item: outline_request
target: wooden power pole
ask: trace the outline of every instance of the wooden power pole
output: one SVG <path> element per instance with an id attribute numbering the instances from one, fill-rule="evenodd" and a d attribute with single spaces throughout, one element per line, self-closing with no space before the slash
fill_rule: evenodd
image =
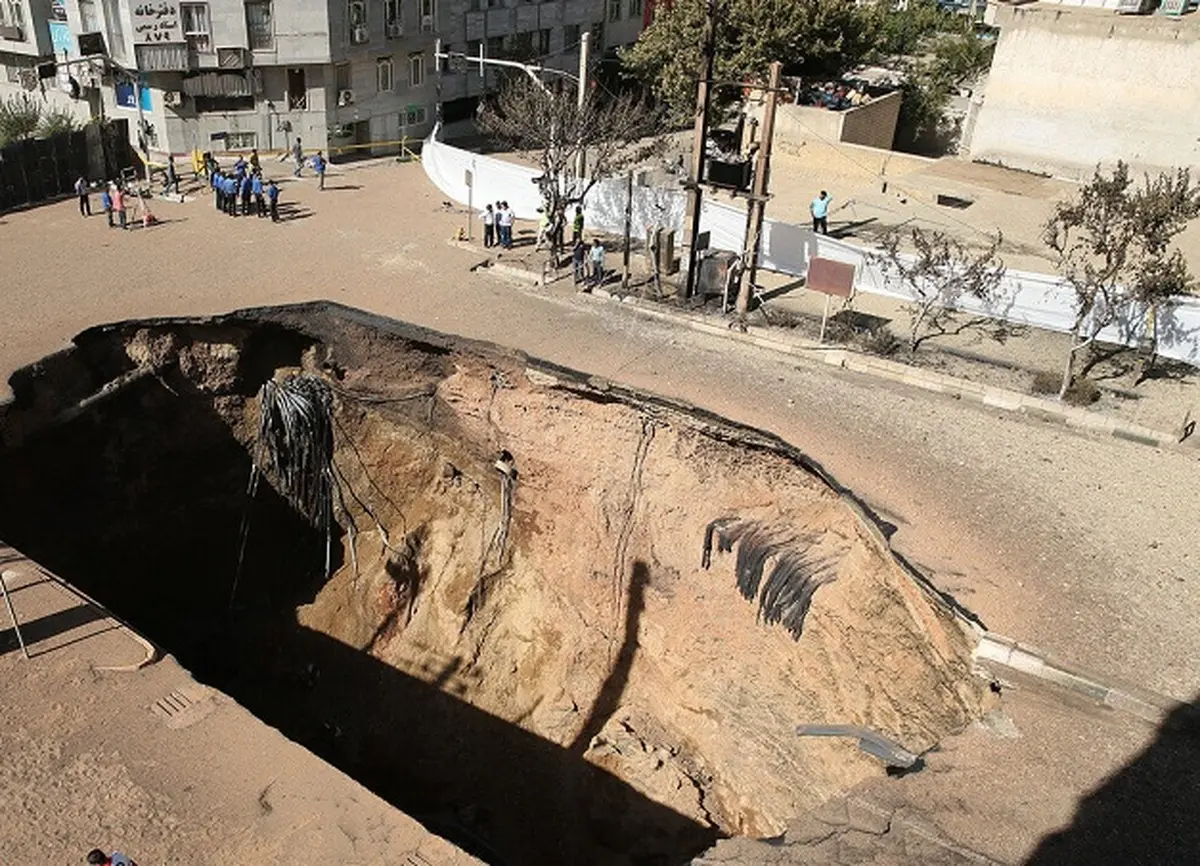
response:
<path id="1" fill-rule="evenodd" d="M 684 240 L 689 249 L 684 296 L 689 298 L 695 293 L 698 259 L 696 246 L 700 230 L 702 195 L 701 184 L 703 178 L 711 84 L 713 75 L 715 51 L 716 0 L 708 0 L 706 17 L 702 39 L 702 47 L 704 60 L 701 77 L 698 83 L 692 160 L 689 173 L 687 206 L 688 224 L 688 233 Z"/>
<path id="2" fill-rule="evenodd" d="M 773 132 L 782 66 L 782 62 L 776 61 L 771 64 L 761 132 L 761 137 L 748 216 L 748 227 L 745 251 L 748 262 L 747 273 L 741 282 L 738 293 L 736 310 L 739 317 L 746 316 L 755 281 L 762 238 L 762 229 L 765 207 L 768 197 L 769 171 L 773 137 Z"/>

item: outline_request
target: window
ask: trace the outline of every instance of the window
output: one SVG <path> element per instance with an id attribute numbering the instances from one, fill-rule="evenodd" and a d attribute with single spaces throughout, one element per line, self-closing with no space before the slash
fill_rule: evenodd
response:
<path id="1" fill-rule="evenodd" d="M 425 63 L 423 54 L 417 53 L 409 56 L 409 85 L 412 87 L 419 87 L 425 82 Z"/>
<path id="2" fill-rule="evenodd" d="M 591 50 L 598 53 L 602 48 L 603 32 L 603 24 L 598 22 L 592 25 L 591 30 L 591 40 L 590 38 Z"/>
<path id="3" fill-rule="evenodd" d="M 621 0 L 608 0 L 608 22 L 617 22 L 621 20 L 622 3 Z"/>
<path id="4" fill-rule="evenodd" d="M 564 50 L 569 52 L 575 50 L 581 42 L 581 37 L 580 26 L 576 24 L 564 26 Z"/>
<path id="5" fill-rule="evenodd" d="M 482 46 L 483 45 L 482 40 L 468 40 L 466 54 L 470 57 L 479 57 L 481 52 Z"/>
<path id="6" fill-rule="evenodd" d="M 362 44 L 370 41 L 370 34 L 366 0 L 351 0 L 348 4 L 348 17 L 350 40 L 352 44 Z"/>
<path id="7" fill-rule="evenodd" d="M 504 36 L 496 36 L 487 38 L 487 47 L 486 56 L 491 57 L 501 57 L 505 54 Z"/>
<path id="8" fill-rule="evenodd" d="M 121 8 L 118 0 L 102 0 L 104 15 L 109 30 L 106 41 L 109 52 L 118 59 L 126 58 L 126 51 Z"/>
<path id="9" fill-rule="evenodd" d="M 98 32 L 100 28 L 94 0 L 78 0 L 78 5 L 80 17 L 80 24 L 81 32 L 86 33 Z"/>
<path id="10" fill-rule="evenodd" d="M 22 73 L 29 75 L 33 75 L 36 81 L 36 73 L 33 72 L 34 62 L 32 58 L 26 58 L 14 55 L 7 59 L 5 68 L 8 82 L 15 84 L 22 84 Z"/>
<path id="11" fill-rule="evenodd" d="M 17 28 L 23 31 L 24 27 L 24 15 L 22 3 L 18 0 L 3 0 L 0 4 L 0 26 Z M 25 39 L 23 33 L 21 39 Z"/>
<path id="12" fill-rule="evenodd" d="M 268 50 L 274 48 L 272 0 L 247 0 L 245 7 L 249 46 L 253 50 Z"/>
<path id="13" fill-rule="evenodd" d="M 185 3 L 180 6 L 182 17 L 182 26 L 184 35 L 190 50 L 200 53 L 209 53 L 213 50 L 210 35 L 210 22 L 208 5 L 204 3 Z"/>
<path id="14" fill-rule="evenodd" d="M 287 99 L 289 110 L 307 110 L 307 91 L 305 70 L 301 68 L 288 68 L 287 73 Z"/>
<path id="15" fill-rule="evenodd" d="M 384 6 L 385 12 L 385 30 L 387 38 L 400 38 L 403 34 L 403 26 L 401 0 L 385 0 Z"/>
<path id="16" fill-rule="evenodd" d="M 641 18 L 643 17 L 643 4 L 644 0 L 629 0 L 628 17 L 632 19 Z"/>
<path id="17" fill-rule="evenodd" d="M 251 131 L 249 132 L 228 132 L 226 140 L 226 148 L 228 151 L 251 150 L 257 148 L 257 134 Z"/>
<path id="18" fill-rule="evenodd" d="M 193 102 L 195 109 L 198 113 L 215 112 L 221 113 L 247 111 L 253 111 L 255 107 L 255 100 L 252 95 L 236 96 L 204 96 L 198 95 L 193 97 Z M 231 132 L 230 137 L 234 137 Z"/>
<path id="19" fill-rule="evenodd" d="M 420 18 L 420 32 L 434 32 L 436 28 L 436 15 L 437 13 L 435 0 L 419 0 Z"/>
<path id="20" fill-rule="evenodd" d="M 351 89 L 351 69 L 350 64 L 345 63 L 335 65 L 335 89 L 339 92 Z"/>
<path id="21" fill-rule="evenodd" d="M 384 57 L 378 59 L 376 63 L 377 91 L 382 93 L 387 92 L 391 92 L 394 88 L 394 66 L 392 57 Z"/>
<path id="22" fill-rule="evenodd" d="M 511 41 L 511 50 L 519 59 L 529 58 L 532 54 L 532 32 L 518 33 L 513 35 Z"/>
<path id="23" fill-rule="evenodd" d="M 548 29 L 542 29 L 538 31 L 538 55 L 544 55 L 549 54 L 551 41 L 551 31 Z"/>
<path id="24" fill-rule="evenodd" d="M 418 126 L 427 122 L 427 114 L 425 106 L 408 106 L 400 116 L 401 127 Z"/>

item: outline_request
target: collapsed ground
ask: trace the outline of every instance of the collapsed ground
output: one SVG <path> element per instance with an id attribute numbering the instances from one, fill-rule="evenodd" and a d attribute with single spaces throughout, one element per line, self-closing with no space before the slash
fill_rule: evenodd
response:
<path id="1" fill-rule="evenodd" d="M 127 323 L 82 333 L 74 348 L 20 373 L 1 425 L 0 470 L 10 494 L 0 506 L 0 535 L 98 597 L 208 681 L 428 825 L 493 862 L 682 863 L 721 834 L 775 835 L 789 818 L 883 769 L 843 741 L 798 740 L 792 730 L 800 723 L 860 724 L 922 752 L 975 717 L 984 698 L 969 665 L 969 641 L 955 616 L 899 566 L 853 508 L 782 443 L 697 412 L 528 363 L 516 354 L 342 311 L 314 306 L 217 319 Z M 326 577 L 326 538 L 265 482 L 249 504 L 247 494 L 261 385 L 299 372 L 325 380 L 334 394 L 335 468 L 340 493 L 330 577 Z M 793 574 L 812 605 L 775 624 L 760 621 L 762 597 L 778 573 Z M 237 591 L 232 590 L 244 517 L 250 526 Z M 709 570 L 701 567 L 706 529 L 718 520 Z M 747 600 L 739 589 L 756 565 L 760 580 Z M 496 464 L 502 454 L 516 467 L 511 486 Z"/>

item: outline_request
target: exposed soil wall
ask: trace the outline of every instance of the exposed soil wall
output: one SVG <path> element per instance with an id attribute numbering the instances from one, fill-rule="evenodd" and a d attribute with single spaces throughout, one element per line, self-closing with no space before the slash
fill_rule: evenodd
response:
<path id="1" fill-rule="evenodd" d="M 328 308 L 286 309 L 202 322 L 130 323 L 86 332 L 74 348 L 13 379 L 16 399 L 0 421 L 0 474 L 10 490 L 0 505 L 0 535 L 110 604 L 207 680 L 419 818 L 494 862 L 680 863 L 721 834 L 774 835 L 789 818 L 883 769 L 846 741 L 797 739 L 797 723 L 864 724 L 920 753 L 977 714 L 984 697 L 970 670 L 970 640 L 948 608 L 916 584 L 849 504 L 780 442 L 687 409 L 530 363 L 518 355 Z M 325 540 L 264 483 L 249 510 L 250 531 L 238 593 L 230 603 L 260 387 L 265 378 L 300 369 L 323 376 L 333 388 L 340 513 L 332 577 L 324 575 Z M 811 606 L 793 635 L 783 623 L 765 623 L 737 586 L 753 536 L 765 561 L 760 592 L 768 592 L 781 560 L 810 577 Z M 706 526 L 723 518 L 754 529 L 725 553 L 715 532 L 710 569 L 701 566 Z M 496 459 L 504 453 L 516 467 L 510 497 Z M 116 379 L 112 394 L 81 407 L 78 402 Z"/>

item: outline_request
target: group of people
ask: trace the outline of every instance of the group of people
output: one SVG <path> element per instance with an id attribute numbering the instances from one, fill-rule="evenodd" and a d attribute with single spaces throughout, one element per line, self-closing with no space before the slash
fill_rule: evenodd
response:
<path id="1" fill-rule="evenodd" d="M 799 105 L 824 108 L 839 111 L 871 103 L 872 98 L 864 85 L 827 82 L 825 84 L 811 87 L 800 93 L 796 101 Z"/>
<path id="2" fill-rule="evenodd" d="M 108 228 L 117 227 L 121 229 L 129 229 L 128 212 L 131 208 L 130 193 L 120 181 L 105 182 L 101 190 L 101 206 L 106 216 Z M 80 176 L 75 183 L 75 191 L 78 197 L 80 215 L 89 218 L 92 214 L 90 200 L 91 186 L 85 176 Z M 133 193 L 133 199 L 139 200 L 137 194 Z"/>
<path id="3" fill-rule="evenodd" d="M 487 204 L 481 216 L 484 228 L 484 245 L 486 249 L 496 246 L 506 249 L 512 249 L 512 232 L 515 214 L 506 201 L 498 201 L 495 205 Z"/>
<path id="4" fill-rule="evenodd" d="M 318 150 L 315 155 L 311 158 L 310 163 L 318 177 L 318 190 L 324 190 L 325 175 L 328 163 L 324 157 L 322 151 Z M 295 165 L 293 176 L 301 177 L 305 161 L 301 137 L 297 138 L 291 150 Z"/>
<path id="5" fill-rule="evenodd" d="M 594 238 L 590 245 L 583 240 L 585 217 L 581 206 L 576 206 L 572 222 L 572 261 L 575 284 L 584 286 L 586 290 L 603 284 L 605 277 L 604 261 L 606 250 L 600 238 Z M 487 204 L 480 215 L 483 225 L 484 248 L 512 249 L 515 214 L 507 201 L 499 201 L 494 204 Z M 565 248 L 566 207 L 561 205 L 556 207 L 548 203 L 537 209 L 539 216 L 539 229 L 535 250 L 541 250 L 544 244 L 548 244 L 556 263 Z"/>
<path id="6" fill-rule="evenodd" d="M 217 210 L 232 216 L 248 216 L 255 214 L 261 218 L 269 216 L 273 222 L 279 222 L 278 200 L 280 190 L 273 179 L 264 181 L 258 153 L 256 149 L 251 152 L 249 160 L 240 156 L 230 172 L 223 171 L 212 157 L 208 155 L 210 161 L 206 167 Z"/>

